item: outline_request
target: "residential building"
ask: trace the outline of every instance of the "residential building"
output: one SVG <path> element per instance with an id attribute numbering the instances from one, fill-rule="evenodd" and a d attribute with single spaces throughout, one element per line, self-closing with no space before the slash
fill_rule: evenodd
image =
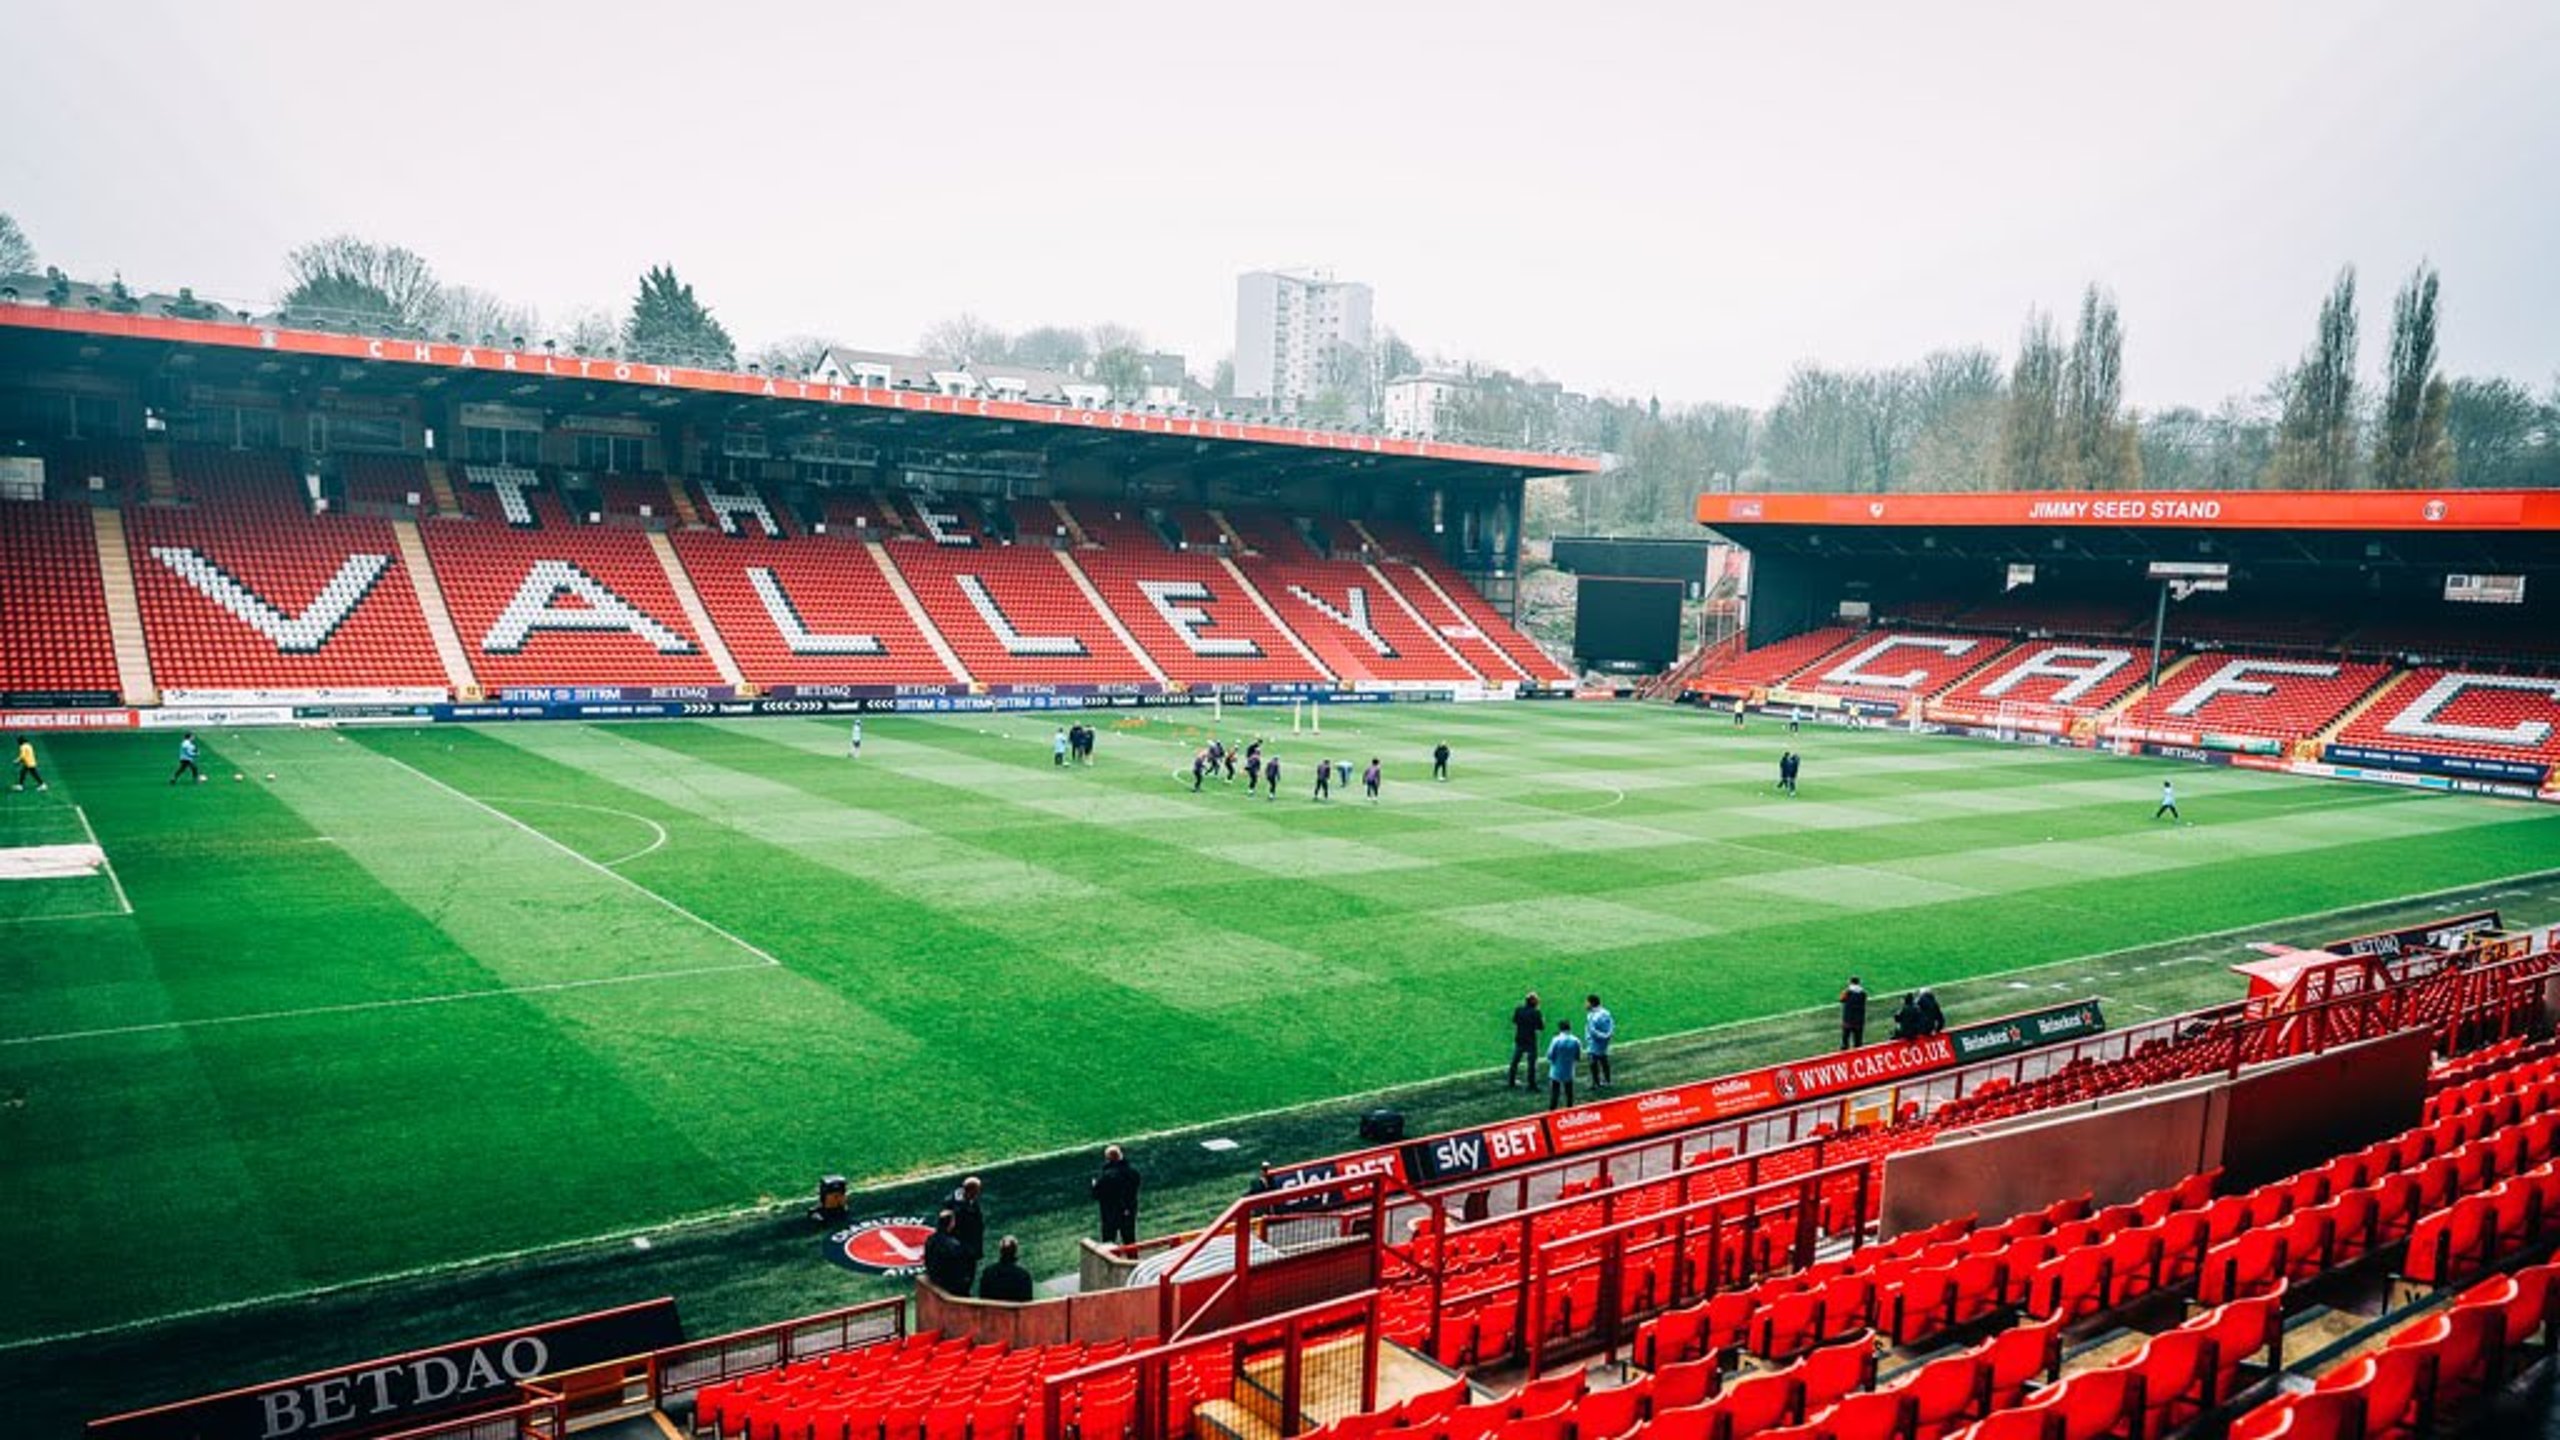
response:
<path id="1" fill-rule="evenodd" d="M 1342 390 L 1355 410 L 1363 407 L 1362 386 L 1358 379 L 1371 345 L 1372 291 L 1365 283 L 1335 281 L 1326 271 L 1257 272 L 1239 276 L 1234 389 L 1237 400 L 1294 414 L 1330 387 Z"/>

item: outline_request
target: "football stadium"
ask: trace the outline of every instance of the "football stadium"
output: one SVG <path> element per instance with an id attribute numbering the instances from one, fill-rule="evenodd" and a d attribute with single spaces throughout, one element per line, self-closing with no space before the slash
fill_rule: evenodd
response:
<path id="1" fill-rule="evenodd" d="M 30 3 L 11 7 L 0 119 L 0 1123 L 0 1432 L 57 1440 L 2360 1440 L 2560 1435 L 2560 387 L 2551 5 L 2010 6 L 988 5 Z"/>
<path id="2" fill-rule="evenodd" d="M 22 417 L 5 464 L 6 730 L 36 746 L 42 781 L 6 796 L 9 1157 L 7 1363 L 44 1416 L 106 1436 L 652 1433 L 885 1440 L 1836 1435 L 2378 1433 L 2513 1414 L 2517 1380 L 2545 1368 L 2560 1195 L 2552 990 L 2560 509 L 2546 493 L 1701 498 L 1701 530 L 1747 555 L 1749 623 L 1629 698 L 1533 645 L 1509 622 L 1525 481 L 1590 462 L 876 375 L 781 378 L 19 299 L 0 308 L 0 364 Z M 1137 1164 L 1144 1204 L 1096 1239 L 1103 1145 Z M 998 1232 L 1020 1235 L 1033 1299 L 970 1295 Z M 1616 1024 L 1611 1070 L 1552 1058 L 1551 1021 L 1581 1048 Z M 950 1206 L 995 1217 L 967 1243 L 938 1231 Z"/>

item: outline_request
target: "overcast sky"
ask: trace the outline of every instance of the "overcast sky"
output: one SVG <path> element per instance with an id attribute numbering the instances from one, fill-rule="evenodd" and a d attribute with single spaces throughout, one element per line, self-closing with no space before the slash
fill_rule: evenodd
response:
<path id="1" fill-rule="evenodd" d="M 2068 312 L 2093 278 L 2119 296 L 2134 404 L 2204 403 L 2260 386 L 2308 342 L 2319 297 L 2341 264 L 2361 272 L 2368 376 L 2380 368 L 2391 289 L 2423 257 L 2442 269 L 2447 367 L 2549 383 L 2560 361 L 2560 3 L 1785 3 L 947 4 L 131 3 L 12 0 L 0 28 L 14 57 L 0 100 L 0 197 L 51 264 L 146 286 L 271 301 L 288 247 L 341 229 L 413 247 L 445 277 L 561 313 L 627 298 L 644 266 L 672 262 L 747 347 L 796 331 L 903 349 L 934 319 L 968 309 L 1003 327 L 1119 320 L 1208 370 L 1231 347 L 1236 273 L 1317 264 L 1375 286 L 1377 316 L 1423 350 L 1540 371 L 1582 390 L 1767 405 L 1798 360 L 1874 366 L 1969 342 L 2009 351 L 2028 306 Z"/>

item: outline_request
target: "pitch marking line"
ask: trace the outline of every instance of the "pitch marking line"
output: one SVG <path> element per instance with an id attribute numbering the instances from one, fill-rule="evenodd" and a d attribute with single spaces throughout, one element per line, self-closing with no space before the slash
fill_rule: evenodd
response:
<path id="1" fill-rule="evenodd" d="M 97 850 L 101 865 L 117 903 L 117 908 L 110 910 L 105 909 L 65 914 L 0 917 L 0 924 L 18 924 L 73 921 L 131 916 L 135 910 L 83 807 L 76 803 L 69 803 L 68 807 L 79 821 L 90 845 Z"/>
<path id="2" fill-rule="evenodd" d="M 774 955 L 659 893 L 623 875 L 523 821 L 418 769 L 394 756 L 377 752 L 382 760 L 413 775 L 421 781 L 492 816 L 555 849 L 579 863 L 627 887 L 672 912 L 754 956 L 766 965 L 779 967 L 783 963 Z"/>
<path id="3" fill-rule="evenodd" d="M 567 808 L 615 816 L 633 821 L 650 829 L 655 838 L 641 849 L 615 859 L 596 862 L 607 868 L 617 867 L 647 856 L 668 844 L 669 836 L 665 828 L 656 821 L 629 811 L 595 804 L 529 797 L 500 796 L 493 799 L 506 803 Z"/>
<path id="4" fill-rule="evenodd" d="M 621 976 L 616 976 L 302 1008 L 0 1038 L 0 1048 L 17 1047 L 374 1011 L 448 1004 L 469 1001 L 563 992 L 592 988 L 699 977 L 707 975 L 773 969 L 774 964 L 762 960 Z"/>

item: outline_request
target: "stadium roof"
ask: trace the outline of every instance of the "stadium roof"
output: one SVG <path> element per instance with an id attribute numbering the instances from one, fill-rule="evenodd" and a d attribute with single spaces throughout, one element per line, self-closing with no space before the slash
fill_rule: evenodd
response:
<path id="1" fill-rule="evenodd" d="M 1699 523 L 1757 553 L 1833 557 L 1928 557 L 1947 560 L 2220 560 L 2238 564 L 2334 567 L 2439 567 L 2499 571 L 2560 569 L 2560 491 L 2476 490 L 2469 491 L 2011 492 L 1869 496 L 1840 494 L 1705 494 L 1696 504 Z"/>
<path id="2" fill-rule="evenodd" d="M 1697 520 L 1710 528 L 1746 531 L 1754 526 L 1797 526 L 2073 529 L 2077 528 L 2393 532 L 2480 531 L 2560 531 L 2560 491 L 2458 491 L 2004 492 L 1870 496 L 1835 494 L 1704 495 L 1698 500 Z"/>
<path id="3" fill-rule="evenodd" d="M 1266 478 L 1276 483 L 1358 472 L 1366 479 L 1451 484 L 1600 469 L 1592 457 L 1308 428 L 1284 422 L 1131 407 L 1084 408 L 1065 402 L 947 394 L 915 386 L 880 388 L 435 340 L 295 329 L 268 324 L 0 303 L 0 370 L 170 373 L 216 387 L 321 389 L 393 397 L 429 393 L 444 401 L 523 405 L 678 421 L 705 429 L 750 425 L 776 435 L 822 431 L 839 438 L 949 448 L 1040 449 L 1054 464 L 1104 450 L 1132 471 L 1178 463 L 1195 474 Z"/>

